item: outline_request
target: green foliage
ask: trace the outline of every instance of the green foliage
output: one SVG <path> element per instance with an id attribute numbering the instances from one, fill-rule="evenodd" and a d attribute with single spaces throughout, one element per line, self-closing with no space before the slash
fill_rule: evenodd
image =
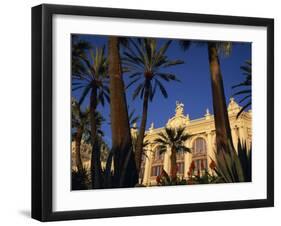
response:
<path id="1" fill-rule="evenodd" d="M 216 175 L 212 174 L 210 174 L 207 170 L 201 175 L 194 175 L 189 177 L 187 181 L 189 185 L 190 184 L 207 184 L 216 183 L 220 183 L 220 181 L 218 177 Z"/>
<path id="2" fill-rule="evenodd" d="M 81 57 L 85 57 L 87 50 L 89 50 L 91 47 L 89 43 L 85 41 L 79 39 L 77 35 L 72 35 L 72 40 L 71 38 L 72 46 L 72 74 L 78 77 L 85 73 L 86 72 L 86 68 L 84 64 L 82 63 L 81 58 Z"/>
<path id="3" fill-rule="evenodd" d="M 237 153 L 235 150 L 231 150 L 231 146 L 229 144 L 229 150 L 221 150 L 216 153 L 217 165 L 215 168 L 215 171 L 218 176 L 222 182 L 226 183 L 243 182 L 250 182 L 252 178 L 252 174 L 251 170 L 252 164 L 251 152 L 251 148 L 247 149 L 246 142 L 242 143 L 239 138 L 238 142 Z"/>
<path id="4" fill-rule="evenodd" d="M 129 117 L 129 122 L 131 127 L 134 126 L 135 122 L 136 124 L 138 120 L 139 122 L 140 116 L 139 115 L 135 116 L 135 110 L 134 108 L 131 112 L 130 110 Z"/>
<path id="5" fill-rule="evenodd" d="M 218 53 L 222 56 L 226 56 L 226 57 L 230 55 L 231 55 L 232 51 L 232 47 L 233 43 L 228 41 L 216 41 L 216 47 L 218 51 Z"/>
<path id="6" fill-rule="evenodd" d="M 165 42 L 162 46 L 158 47 L 156 39 L 150 38 L 140 38 L 134 39 L 130 38 L 126 47 L 123 53 L 122 61 L 123 71 L 127 73 L 131 80 L 127 86 L 127 88 L 137 83 L 136 87 L 133 93 L 133 100 L 138 96 L 142 99 L 144 95 L 145 90 L 148 90 L 149 96 L 150 101 L 152 101 L 155 93 L 158 88 L 166 99 L 168 94 L 162 82 L 163 81 L 169 82 L 170 81 L 179 81 L 175 74 L 163 70 L 173 66 L 185 63 L 183 61 L 178 59 L 172 60 L 167 58 L 166 52 L 171 44 L 171 40 Z"/>
<path id="7" fill-rule="evenodd" d="M 79 73 L 72 73 L 72 91 L 79 90 L 77 89 L 82 89 L 82 93 L 79 102 L 80 106 L 91 91 L 97 91 L 96 104 L 104 105 L 105 101 L 109 102 L 109 89 L 108 85 L 109 81 L 108 70 L 108 63 L 105 54 L 105 47 L 102 48 L 96 48 L 95 51 L 91 48 L 83 50 L 83 54 L 78 55 L 77 59 L 76 59 L 83 68 Z"/>
<path id="8" fill-rule="evenodd" d="M 185 142 L 192 136 L 185 132 L 185 127 L 181 127 L 173 128 L 165 127 L 163 131 L 159 132 L 157 137 L 154 141 L 154 142 L 157 146 L 157 148 L 161 154 L 167 151 L 167 148 L 172 148 L 177 152 L 191 152 L 190 148 L 189 148 L 185 146 Z"/>
<path id="9" fill-rule="evenodd" d="M 83 136 L 89 136 L 90 132 L 90 112 L 88 108 L 84 111 L 82 111 L 78 102 L 75 98 L 72 98 L 71 109 L 72 118 L 71 116 L 72 126 L 72 138 L 73 140 L 76 135 L 78 127 L 79 129 L 80 127 L 83 131 Z"/>
<path id="10" fill-rule="evenodd" d="M 187 180 L 183 178 L 181 178 L 177 176 L 176 178 L 168 175 L 166 171 L 163 169 L 162 168 L 162 172 L 160 176 L 157 176 L 156 181 L 158 186 L 166 186 L 181 185 L 185 185 L 187 184 Z"/>
<path id="11" fill-rule="evenodd" d="M 89 172 L 85 169 L 84 168 L 82 172 L 78 171 L 72 170 L 72 178 L 71 176 L 72 181 L 71 184 L 72 190 L 83 190 L 90 189 L 90 184 L 91 184 Z"/>
<path id="12" fill-rule="evenodd" d="M 80 106 L 79 102 L 74 98 L 72 98 L 71 108 L 73 109 L 71 111 L 72 115 L 71 119 L 72 123 L 72 139 L 76 136 L 77 128 L 79 128 L 79 127 L 83 129 L 83 141 L 87 143 L 90 143 L 91 136 L 90 121 L 90 110 L 88 107 L 83 111 Z M 101 136 L 105 135 L 101 129 L 102 124 L 105 120 L 102 116 L 97 110 L 95 113 L 96 124 L 97 128 L 97 136 L 103 137 Z"/>
<path id="13" fill-rule="evenodd" d="M 232 85 L 232 89 L 242 88 L 240 90 L 233 94 L 235 95 L 232 96 L 241 96 L 242 99 L 238 102 L 241 103 L 245 102 L 244 106 L 241 109 L 238 113 L 237 115 L 237 119 L 241 114 L 242 112 L 252 104 L 251 97 L 252 93 L 251 89 L 252 83 L 252 64 L 250 60 L 248 61 L 246 61 L 245 64 L 240 67 L 243 73 L 244 76 L 245 74 L 245 80 L 242 82 L 233 86 Z"/>
<path id="14" fill-rule="evenodd" d="M 218 176 L 211 174 L 206 170 L 202 175 L 195 175 L 193 171 L 193 173 L 189 175 L 187 179 L 185 179 L 182 177 L 177 176 L 176 178 L 173 177 L 168 175 L 165 170 L 162 170 L 162 171 L 161 175 L 156 177 L 157 185 L 160 186 L 180 185 L 187 185 L 202 184 L 219 183 L 221 182 Z"/>

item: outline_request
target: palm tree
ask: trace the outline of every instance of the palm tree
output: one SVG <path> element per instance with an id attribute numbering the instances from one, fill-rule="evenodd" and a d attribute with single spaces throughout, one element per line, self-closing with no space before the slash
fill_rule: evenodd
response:
<path id="1" fill-rule="evenodd" d="M 208 58 L 210 71 L 213 105 L 215 122 L 216 132 L 216 142 L 218 151 L 223 150 L 227 151 L 234 150 L 233 145 L 227 108 L 225 98 L 223 82 L 220 66 L 219 58 L 219 54 L 223 54 L 223 55 L 227 56 L 231 53 L 232 47 L 232 42 L 216 42 L 208 41 L 207 44 L 208 54 Z M 179 44 L 184 51 L 188 49 L 192 45 L 190 44 L 195 44 L 200 46 L 205 45 L 205 42 L 197 41 L 180 40 Z"/>
<path id="2" fill-rule="evenodd" d="M 166 52 L 169 47 L 171 43 L 171 40 L 165 42 L 162 46 L 158 48 L 156 39 L 150 38 L 140 38 L 136 39 L 129 39 L 129 45 L 123 53 L 125 57 L 122 59 L 123 67 L 129 74 L 129 76 L 132 80 L 127 86 L 127 88 L 134 84 L 138 83 L 135 90 L 133 94 L 133 100 L 138 96 L 143 100 L 143 108 L 139 134 L 137 139 L 135 156 L 137 169 L 139 171 L 140 169 L 144 137 L 146 126 L 147 119 L 148 105 L 149 100 L 152 101 L 156 91 L 158 87 L 163 95 L 167 99 L 168 94 L 161 80 L 166 82 L 173 81 L 179 81 L 175 74 L 167 72 L 163 69 L 184 63 L 183 61 L 178 59 L 172 60 L 167 58 Z"/>
<path id="3" fill-rule="evenodd" d="M 83 163 L 81 155 L 81 145 L 82 141 L 85 143 L 91 144 L 91 138 L 90 115 L 90 108 L 88 107 L 83 111 L 80 106 L 77 100 L 73 98 L 72 99 L 72 139 L 75 143 L 75 162 L 79 173 L 75 175 L 77 176 L 80 175 L 81 177 L 85 176 L 85 170 L 83 167 Z M 106 146 L 106 145 L 102 138 L 104 135 L 103 131 L 101 129 L 102 124 L 105 120 L 101 115 L 99 112 L 95 112 L 95 116 L 97 128 L 96 137 L 97 141 L 99 142 L 98 147 L 102 147 Z M 100 159 L 104 160 L 105 153 L 101 153 Z M 81 181 L 83 181 L 83 178 L 80 178 Z"/>
<path id="4" fill-rule="evenodd" d="M 73 98 L 72 101 L 72 139 L 75 143 L 75 161 L 77 169 L 80 174 L 83 172 L 83 166 L 81 156 L 80 148 L 83 135 L 86 136 L 90 133 L 89 126 L 90 119 L 89 114 L 89 109 L 86 109 L 86 111 L 81 111 L 80 106 L 77 101 Z"/>
<path id="5" fill-rule="evenodd" d="M 210 69 L 211 81 L 213 104 L 215 124 L 216 132 L 216 137 L 217 151 L 228 151 L 234 150 L 232 139 L 228 114 L 225 97 L 223 82 L 220 66 L 219 57 L 219 52 L 223 53 L 227 55 L 230 54 L 231 48 L 231 42 L 212 42 L 210 41 L 207 43 L 208 47 L 209 65 Z M 229 147 L 230 144 L 230 149 Z"/>
<path id="6" fill-rule="evenodd" d="M 99 103 L 104 105 L 106 99 L 109 103 L 109 90 L 107 86 L 108 78 L 107 70 L 108 66 L 106 58 L 104 52 L 105 47 L 101 48 L 97 48 L 94 52 L 91 48 L 87 54 L 83 51 L 79 56 L 79 58 L 81 63 L 85 69 L 84 73 L 78 75 L 72 74 L 73 80 L 72 78 L 73 91 L 79 89 L 83 89 L 79 102 L 80 106 L 84 101 L 90 92 L 90 111 L 91 133 L 92 152 L 91 165 L 91 171 L 93 188 L 100 188 L 102 183 L 101 180 L 101 173 L 100 152 L 98 146 L 96 143 L 96 139 L 97 125 L 95 115 L 96 110 Z"/>
<path id="7" fill-rule="evenodd" d="M 177 168 L 176 155 L 179 152 L 191 152 L 190 148 L 189 148 L 185 146 L 185 142 L 192 136 L 185 132 L 185 128 L 184 127 L 180 127 L 174 128 L 165 127 L 164 130 L 158 133 L 158 137 L 154 140 L 154 142 L 157 146 L 157 148 L 160 154 L 165 153 L 169 147 L 171 151 L 170 161 L 171 159 L 171 166 L 170 173 L 173 179 L 177 178 L 176 177 Z"/>
<path id="8" fill-rule="evenodd" d="M 241 103 L 247 101 L 238 113 L 237 115 L 237 119 L 241 114 L 242 112 L 252 104 L 251 97 L 251 93 L 252 93 L 251 89 L 252 81 L 252 64 L 250 60 L 244 62 L 246 63 L 240 67 L 243 73 L 246 77 L 244 81 L 243 82 L 236 85 L 232 86 L 233 89 L 242 87 L 243 89 L 235 93 L 234 96 L 242 96 L 242 99 L 238 102 Z"/>
<path id="9" fill-rule="evenodd" d="M 114 177 L 113 186 L 118 187 L 133 187 L 137 183 L 138 179 L 134 157 L 134 153 L 132 150 L 132 142 L 131 138 L 129 120 L 127 107 L 125 90 L 124 85 L 121 65 L 119 48 L 120 42 L 120 38 L 115 36 L 110 36 L 108 39 L 108 61 L 109 65 L 110 87 L 110 95 L 111 99 L 110 104 L 111 119 L 112 141 L 112 149 L 109 156 L 107 163 L 106 176 L 108 180 L 110 177 L 110 170 L 112 163 L 112 158 L 114 162 Z M 111 183 L 110 180 L 106 183 Z"/>
<path id="10" fill-rule="evenodd" d="M 81 76 L 80 77 L 86 72 L 86 68 L 82 61 L 81 60 L 80 56 L 84 56 L 86 53 L 91 47 L 91 46 L 88 42 L 79 39 L 79 36 L 74 34 L 71 38 L 72 46 L 72 74 L 77 76 L 77 77 Z"/>

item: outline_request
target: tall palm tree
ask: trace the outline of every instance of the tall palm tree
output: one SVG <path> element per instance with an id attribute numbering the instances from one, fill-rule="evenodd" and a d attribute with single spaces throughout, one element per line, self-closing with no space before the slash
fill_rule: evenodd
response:
<path id="1" fill-rule="evenodd" d="M 237 115 L 237 119 L 245 109 L 251 106 L 252 103 L 251 98 L 252 92 L 251 88 L 252 82 L 252 64 L 250 60 L 245 61 L 245 64 L 240 67 L 243 73 L 246 77 L 244 81 L 240 83 L 233 86 L 232 87 L 233 89 L 238 88 L 243 88 L 243 89 L 234 93 L 234 96 L 242 96 L 242 99 L 238 102 L 241 103 L 247 101 L 238 113 Z"/>
<path id="2" fill-rule="evenodd" d="M 95 52 L 91 49 L 87 52 L 82 52 L 79 56 L 80 61 L 85 69 L 84 73 L 78 75 L 72 74 L 73 79 L 72 80 L 73 91 L 78 89 L 82 89 L 82 93 L 79 102 L 80 106 L 84 102 L 85 98 L 90 94 L 90 111 L 91 133 L 92 153 L 91 164 L 91 168 L 92 182 L 93 188 L 100 188 L 102 183 L 101 180 L 101 174 L 100 151 L 97 144 L 96 146 L 97 137 L 96 139 L 97 126 L 95 114 L 98 104 L 104 105 L 106 99 L 109 103 L 109 89 L 107 85 L 108 80 L 108 76 L 107 72 L 108 64 L 104 52 L 105 47 L 101 48 L 96 48 Z"/>
<path id="3" fill-rule="evenodd" d="M 112 158 L 114 162 L 114 177 L 113 186 L 118 187 L 133 187 L 137 183 L 138 179 L 134 157 L 134 153 L 132 150 L 132 142 L 131 138 L 129 120 L 126 99 L 126 97 L 123 79 L 119 48 L 120 42 L 120 38 L 115 36 L 110 36 L 108 39 L 108 61 L 109 65 L 110 87 L 110 105 L 111 119 L 112 141 L 112 149 L 108 159 L 107 164 L 106 170 L 107 178 L 110 178 L 110 171 Z M 110 181 L 107 183 L 111 183 Z"/>
<path id="4" fill-rule="evenodd" d="M 226 56 L 230 55 L 232 48 L 232 42 L 218 42 L 208 41 L 207 44 L 208 53 L 208 57 L 210 72 L 211 84 L 213 104 L 215 124 L 216 130 L 216 142 L 218 151 L 225 150 L 225 151 L 234 150 L 228 115 L 228 113 L 225 98 L 223 82 L 220 66 L 219 57 L 219 53 Z M 186 50 L 193 44 L 201 46 L 205 46 L 205 42 L 197 41 L 180 40 L 179 44 L 183 50 Z"/>
<path id="5" fill-rule="evenodd" d="M 127 88 L 134 84 L 138 83 L 135 90 L 133 94 L 133 100 L 138 96 L 143 100 L 143 106 L 142 115 L 139 133 L 137 140 L 135 156 L 137 169 L 139 171 L 141 163 L 144 136 L 146 127 L 149 100 L 152 101 L 156 91 L 159 88 L 163 96 L 167 99 L 168 94 L 161 80 L 166 82 L 173 81 L 179 81 L 174 73 L 167 72 L 166 68 L 185 63 L 181 60 L 177 59 L 172 60 L 165 54 L 171 44 L 171 40 L 165 42 L 162 46 L 158 47 L 156 39 L 150 38 L 140 38 L 136 39 L 129 39 L 129 45 L 123 53 L 125 58 L 122 58 L 122 63 L 126 72 L 128 72 L 131 79 L 132 79 L 127 86 Z"/>
<path id="6" fill-rule="evenodd" d="M 230 54 L 231 48 L 231 42 L 212 42 L 210 41 L 207 43 L 208 47 L 209 65 L 211 78 L 211 82 L 213 102 L 214 115 L 216 132 L 216 137 L 217 151 L 229 151 L 234 150 L 232 139 L 228 114 L 225 97 L 223 82 L 220 65 L 219 56 L 219 52 L 223 53 L 227 55 Z"/>
<path id="7" fill-rule="evenodd" d="M 154 140 L 155 145 L 156 144 L 160 154 L 165 153 L 169 147 L 171 151 L 170 161 L 171 159 L 171 166 L 170 173 L 173 179 L 177 178 L 176 177 L 177 168 L 176 155 L 179 152 L 191 152 L 190 148 L 189 148 L 185 146 L 185 142 L 191 137 L 191 135 L 185 132 L 185 127 L 178 127 L 174 128 L 164 127 L 166 128 L 162 131 L 158 133 L 158 137 Z"/>
<path id="8" fill-rule="evenodd" d="M 83 111 L 80 106 L 78 102 L 75 98 L 72 98 L 72 139 L 75 143 L 75 161 L 77 169 L 78 169 L 79 175 L 83 175 L 84 173 L 83 163 L 81 155 L 81 145 L 82 139 L 84 143 L 92 144 L 91 143 L 91 136 L 90 115 L 90 108 L 88 107 Z M 101 129 L 102 124 L 105 120 L 101 115 L 99 112 L 95 112 L 95 116 L 96 122 L 97 127 L 96 138 L 102 146 L 106 145 L 103 140 L 102 138 L 104 135 L 103 131 Z M 102 156 L 99 158 L 103 159 Z M 96 146 L 100 147 L 99 145 Z"/>
<path id="9" fill-rule="evenodd" d="M 72 139 L 75 143 L 75 162 L 79 173 L 83 173 L 83 164 L 82 162 L 80 148 L 83 135 L 86 136 L 90 134 L 90 130 L 89 126 L 90 120 L 89 113 L 89 109 L 86 109 L 86 111 L 81 111 L 80 105 L 78 103 L 73 97 L 72 99 L 72 126 Z"/>

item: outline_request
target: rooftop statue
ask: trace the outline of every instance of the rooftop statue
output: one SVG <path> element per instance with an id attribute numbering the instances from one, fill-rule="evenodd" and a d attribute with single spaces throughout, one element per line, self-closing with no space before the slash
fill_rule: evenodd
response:
<path id="1" fill-rule="evenodd" d="M 176 101 L 176 105 L 175 114 L 176 112 L 175 116 L 182 116 L 184 111 L 184 104 L 179 102 L 180 101 Z"/>
<path id="2" fill-rule="evenodd" d="M 238 103 L 237 103 L 233 97 L 231 97 L 230 100 L 228 107 L 228 112 L 231 113 L 238 113 L 241 108 Z"/>

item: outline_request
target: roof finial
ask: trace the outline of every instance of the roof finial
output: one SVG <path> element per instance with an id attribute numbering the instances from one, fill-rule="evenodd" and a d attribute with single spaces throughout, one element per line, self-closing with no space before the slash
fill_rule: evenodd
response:
<path id="1" fill-rule="evenodd" d="M 150 127 L 149 130 L 153 130 L 154 128 L 154 123 L 152 122 Z"/>
<path id="2" fill-rule="evenodd" d="M 179 116 L 183 115 L 184 107 L 183 109 L 184 105 L 184 104 L 178 101 L 176 101 L 176 109 L 175 110 L 176 116 Z"/>
<path id="3" fill-rule="evenodd" d="M 210 113 L 208 107 L 206 110 L 205 119 L 210 119 L 211 114 Z"/>

